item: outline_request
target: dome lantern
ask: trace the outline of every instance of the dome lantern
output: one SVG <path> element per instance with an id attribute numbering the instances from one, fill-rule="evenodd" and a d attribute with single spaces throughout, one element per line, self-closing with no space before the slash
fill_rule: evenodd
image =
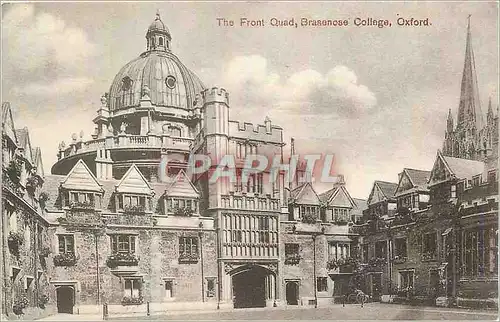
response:
<path id="1" fill-rule="evenodd" d="M 147 44 L 147 50 L 150 51 L 155 50 L 166 51 L 170 51 L 170 47 L 171 37 L 169 30 L 161 20 L 159 11 L 157 11 L 155 19 L 150 26 L 146 34 Z"/>

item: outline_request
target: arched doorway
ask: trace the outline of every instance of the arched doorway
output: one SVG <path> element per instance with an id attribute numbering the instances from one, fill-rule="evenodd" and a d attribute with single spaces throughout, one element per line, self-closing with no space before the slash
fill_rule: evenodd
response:
<path id="1" fill-rule="evenodd" d="M 299 287 L 298 282 L 294 281 L 287 281 L 286 284 L 286 301 L 287 305 L 298 305 L 299 291 Z"/>
<path id="2" fill-rule="evenodd" d="M 234 308 L 266 307 L 266 301 L 269 290 L 266 289 L 266 278 L 270 275 L 270 271 L 260 266 L 249 266 L 251 267 L 246 267 L 234 274 L 232 278 L 233 296 L 233 302 Z"/>
<path id="3" fill-rule="evenodd" d="M 66 313 L 73 314 L 74 298 L 74 288 L 69 286 L 61 286 L 56 289 L 57 301 L 57 305 L 58 313 Z"/>

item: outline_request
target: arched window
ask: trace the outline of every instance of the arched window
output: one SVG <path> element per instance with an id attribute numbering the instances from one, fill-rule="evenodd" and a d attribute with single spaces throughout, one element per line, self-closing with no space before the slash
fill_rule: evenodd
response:
<path id="1" fill-rule="evenodd" d="M 163 39 L 161 36 L 159 39 L 159 46 L 163 46 Z"/>
<path id="2" fill-rule="evenodd" d="M 183 136 L 180 134 L 182 133 L 180 128 L 171 126 L 170 128 L 169 126 L 169 131 L 170 135 L 175 137 L 179 137 Z"/>

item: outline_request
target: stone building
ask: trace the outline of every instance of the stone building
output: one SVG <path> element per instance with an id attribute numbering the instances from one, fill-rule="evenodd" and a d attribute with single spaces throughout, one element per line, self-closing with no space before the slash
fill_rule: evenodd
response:
<path id="1" fill-rule="evenodd" d="M 46 259 L 49 254 L 49 223 L 42 213 L 47 195 L 40 192 L 44 181 L 44 174 L 40 148 L 31 146 L 28 128 L 16 129 L 12 115 L 10 104 L 6 101 L 2 106 L 2 237 L 0 242 L 2 251 L 2 265 L 1 272 L 3 293 L 1 311 L 2 317 L 23 314 L 28 318 L 36 318 L 53 312 L 54 308 L 52 304 L 49 283 L 52 273 Z"/>
<path id="2" fill-rule="evenodd" d="M 479 126 L 482 117 L 479 104 L 470 35 L 470 28 L 468 25 L 466 55 L 459 108 L 459 123 L 453 132 L 453 122 L 449 116 L 443 153 L 438 150 L 432 171 L 405 169 L 399 175 L 399 182 L 391 196 L 391 189 L 383 189 L 377 181 L 368 200 L 369 209 L 364 212 L 363 223 L 354 228 L 361 236 L 361 259 L 368 267 L 364 287 L 373 297 L 388 301 L 407 301 L 449 306 L 498 307 L 498 191 L 497 116 L 492 113 L 491 100 L 488 113 L 488 123 L 484 129 Z M 392 213 L 386 205 L 392 201 L 395 206 Z"/>

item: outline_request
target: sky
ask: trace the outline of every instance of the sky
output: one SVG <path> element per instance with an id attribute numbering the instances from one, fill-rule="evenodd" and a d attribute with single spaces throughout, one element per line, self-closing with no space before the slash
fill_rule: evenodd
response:
<path id="1" fill-rule="evenodd" d="M 404 167 L 431 170 L 438 149 L 442 148 L 448 110 L 456 117 L 464 59 L 467 18 L 471 14 L 471 29 L 482 110 L 486 114 L 488 99 L 492 98 L 494 109 L 498 107 L 498 2 L 385 2 L 212 3 L 191 2 L 63 3 L 34 3 L 3 4 L 2 9 L 2 101 L 10 101 L 16 127 L 28 126 L 33 146 L 41 146 L 46 175 L 57 158 L 57 147 L 61 141 L 70 142 L 72 133 L 83 133 L 87 140 L 94 130 L 93 118 L 100 103 L 100 96 L 107 91 L 120 68 L 143 52 L 146 46 L 145 34 L 158 9 L 172 36 L 172 49 L 185 65 L 197 74 L 207 87 L 223 87 L 230 92 L 230 119 L 263 124 L 265 116 L 284 129 L 284 140 L 288 143 L 294 136 L 297 153 L 335 154 L 335 172 L 344 175 L 348 191 L 354 197 L 367 199 L 375 179 L 395 182 Z M 284 19 L 349 19 L 348 27 L 275 27 L 268 25 L 271 18 Z M 392 22 L 392 27 L 379 28 L 375 26 L 355 27 L 353 23 L 356 18 L 386 19 Z M 430 27 L 397 26 L 397 18 L 412 19 L 429 19 Z M 239 27 L 240 18 L 265 19 L 265 27 Z M 235 27 L 218 26 L 217 17 L 235 21 Z M 319 192 L 327 190 L 329 184 L 315 183 Z"/>

